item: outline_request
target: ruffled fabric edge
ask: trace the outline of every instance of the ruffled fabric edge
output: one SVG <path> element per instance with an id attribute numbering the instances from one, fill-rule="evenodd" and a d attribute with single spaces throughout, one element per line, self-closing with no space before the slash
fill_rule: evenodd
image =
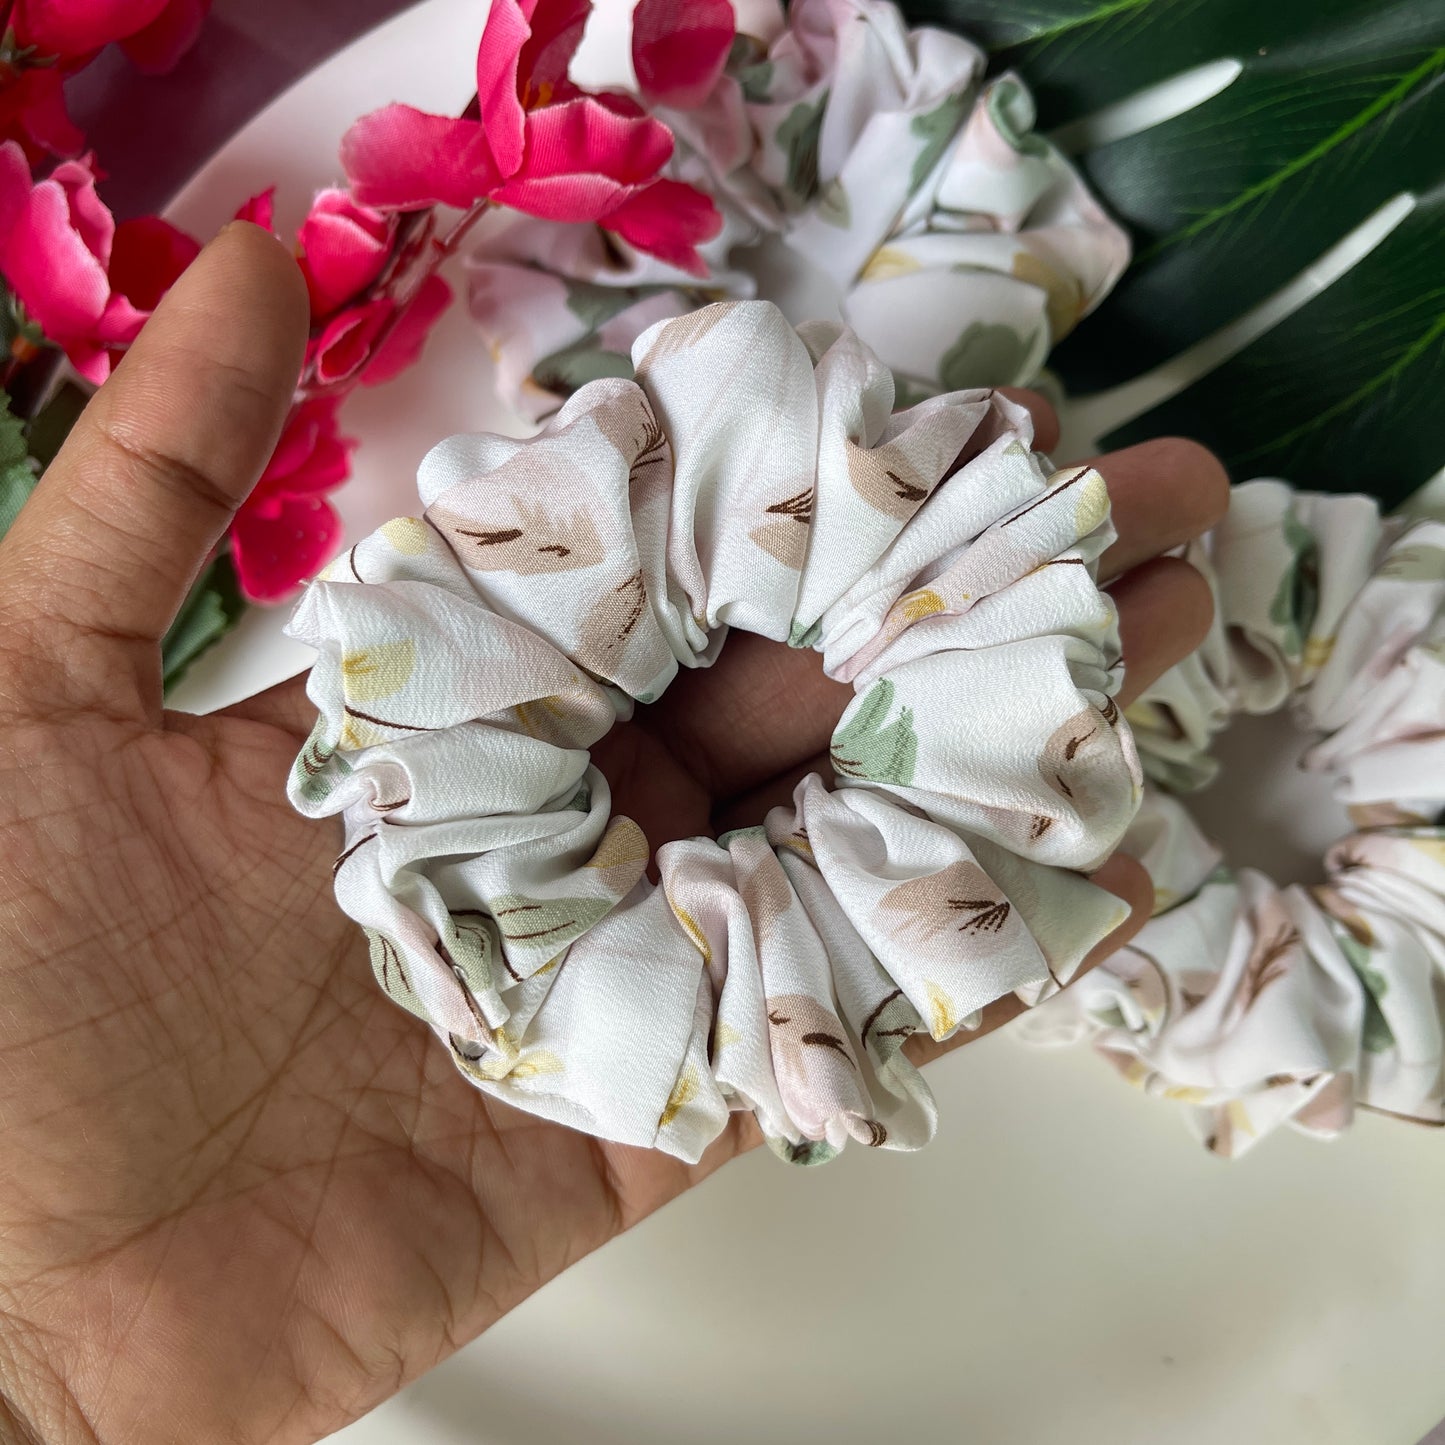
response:
<path id="1" fill-rule="evenodd" d="M 1282 1124 L 1328 1138 L 1348 1126 L 1358 1108 L 1430 1125 L 1445 1124 L 1445 753 L 1445 524 L 1382 519 L 1370 498 L 1299 493 L 1268 479 L 1237 487 L 1227 521 L 1186 553 L 1212 582 L 1217 605 L 1213 631 L 1198 652 L 1151 688 L 1130 710 L 1145 768 L 1162 786 L 1189 790 L 1214 778 L 1209 742 L 1238 713 L 1263 714 L 1289 704 L 1311 745 L 1302 760 L 1351 811 L 1359 827 L 1327 851 L 1320 885 L 1280 887 L 1255 869 L 1230 870 L 1178 800 L 1151 787 L 1123 847 L 1140 857 L 1156 882 L 1156 915 L 1132 943 L 1023 1026 L 1039 1042 L 1088 1038 L 1133 1084 L 1183 1104 L 1193 1129 L 1217 1155 L 1237 1157 Z"/>

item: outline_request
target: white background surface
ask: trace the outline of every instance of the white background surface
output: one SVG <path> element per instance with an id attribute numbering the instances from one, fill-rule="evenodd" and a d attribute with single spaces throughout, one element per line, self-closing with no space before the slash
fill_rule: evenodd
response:
<path id="1" fill-rule="evenodd" d="M 1412 1445 L 1445 1411 L 1445 1247 L 1441 1235 L 1445 1153 L 1439 1133 L 1368 1118 L 1333 1146 L 1281 1135 L 1233 1166 L 1211 1159 L 1186 1136 L 1171 1106 L 1137 1095 L 1085 1051 L 1035 1051 L 1004 1035 L 975 1044 L 930 1069 L 944 1119 L 937 1143 L 918 1156 L 852 1151 L 824 1170 L 791 1170 L 766 1153 L 747 1159 L 568 1273 L 455 1358 L 339 1438 L 346 1445 L 661 1445 L 665 1442 L 970 1442 L 974 1445 L 1218 1445 Z M 454 112 L 471 96 L 471 65 L 484 7 L 473 0 L 430 0 L 357 43 L 277 102 L 230 143 L 170 211 L 199 234 L 209 234 L 248 194 L 278 182 L 282 230 L 303 214 L 312 189 L 333 179 L 337 141 L 348 120 L 392 98 Z M 489 394 L 490 366 L 460 306 L 442 322 L 421 368 L 348 404 L 345 428 L 362 439 L 356 478 L 337 498 L 352 537 L 414 506 L 415 466 L 430 443 L 455 430 L 519 430 Z M 1233 781 L 1200 809 L 1240 859 L 1300 877 L 1337 824 L 1332 807 L 1304 792 L 1281 727 L 1257 725 L 1226 740 Z M 283 613 L 257 611 L 190 675 L 176 704 L 201 709 L 249 693 L 305 666 L 305 653 L 279 637 Z"/>

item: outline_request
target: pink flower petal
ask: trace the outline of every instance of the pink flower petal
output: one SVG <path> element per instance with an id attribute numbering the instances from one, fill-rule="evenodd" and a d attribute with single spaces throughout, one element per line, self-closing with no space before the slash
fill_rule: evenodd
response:
<path id="1" fill-rule="evenodd" d="M 489 10 L 477 57 L 476 75 L 479 113 L 500 178 L 511 175 L 521 163 L 523 151 L 523 110 L 519 95 L 519 59 L 522 48 L 530 35 L 529 20 L 531 5 L 524 8 L 515 0 L 495 0 Z"/>
<path id="2" fill-rule="evenodd" d="M 543 219 L 562 222 L 591 222 L 615 210 L 635 191 L 635 187 L 593 174 L 570 174 L 532 179 L 524 174 L 499 188 L 495 195 L 497 203 Z"/>
<path id="3" fill-rule="evenodd" d="M 449 307 L 453 298 L 452 289 L 444 279 L 434 274 L 427 278 L 375 352 L 360 378 L 363 385 L 371 386 L 387 382 L 417 362 L 431 329 Z"/>
<path id="4" fill-rule="evenodd" d="M 390 254 L 394 225 L 392 218 L 373 208 L 359 205 L 347 191 L 333 189 L 320 192 L 297 234 L 301 249 L 299 261 L 310 292 L 313 318 L 328 316 L 367 288 L 380 274 Z"/>
<path id="5" fill-rule="evenodd" d="M 259 506 L 243 505 L 230 531 L 232 560 L 242 594 L 254 602 L 282 601 L 323 567 L 339 547 L 342 533 L 340 519 L 330 505 L 318 495 L 272 497 Z"/>
<path id="6" fill-rule="evenodd" d="M 634 247 L 700 277 L 708 276 L 708 268 L 695 246 L 716 236 L 722 227 L 722 215 L 709 197 L 690 186 L 670 179 L 660 179 L 634 192 L 616 209 L 602 217 L 599 224 L 622 237 Z"/>
<path id="7" fill-rule="evenodd" d="M 326 439 L 342 442 L 344 451 L 348 451 L 356 444 L 338 438 L 338 414 L 342 397 L 321 397 L 302 402 L 293 408 L 271 457 L 252 495 L 255 499 L 271 493 L 287 493 L 297 490 L 312 490 L 316 484 L 305 477 L 318 446 Z M 338 476 L 323 485 L 334 485 L 345 477 Z"/>
<path id="8" fill-rule="evenodd" d="M 712 91 L 726 63 L 736 30 L 734 12 L 729 0 L 640 0 L 633 17 L 632 56 L 639 87 L 650 102 L 686 110 L 700 105 Z"/>
<path id="9" fill-rule="evenodd" d="M 246 200 L 235 214 L 234 219 L 249 222 L 269 231 L 274 228 L 274 205 L 276 188 L 274 185 Z"/>
<path id="10" fill-rule="evenodd" d="M 33 184 L 30 165 L 21 146 L 15 140 L 6 140 L 0 147 L 0 256 L 6 243 L 5 239 L 24 213 L 28 203 Z"/>
<path id="11" fill-rule="evenodd" d="M 339 397 L 306 401 L 293 410 L 272 457 L 258 484 L 239 511 L 231 529 L 232 558 L 243 593 L 254 601 L 276 601 L 286 596 L 322 566 L 335 551 L 341 536 L 340 521 L 321 495 L 346 480 L 350 472 L 349 455 L 356 443 L 338 434 Z"/>
<path id="12" fill-rule="evenodd" d="M 21 145 L 33 164 L 48 155 L 72 157 L 78 154 L 84 146 L 84 135 L 70 118 L 64 99 L 63 76 L 58 67 L 24 69 L 0 90 L 0 138 L 12 138 Z"/>
<path id="13" fill-rule="evenodd" d="M 671 154 L 673 142 L 668 128 L 650 117 L 626 115 L 590 95 L 527 115 L 527 154 L 520 172 L 494 193 L 499 202 L 547 219 L 576 222 L 593 220 L 619 206 L 633 187 L 652 180 Z"/>
<path id="14" fill-rule="evenodd" d="M 463 209 L 492 193 L 501 177 L 485 128 L 476 122 L 433 115 L 396 103 L 362 117 L 344 134 L 340 158 L 358 202 L 387 211 L 417 209 L 440 203 Z"/>
<path id="15" fill-rule="evenodd" d="M 65 161 L 55 167 L 44 184 L 59 185 L 66 194 L 73 227 L 87 247 L 103 264 L 108 266 L 115 222 L 112 214 L 98 196 L 95 183 L 103 177 L 94 165 L 92 155 Z"/>
<path id="16" fill-rule="evenodd" d="M 149 26 L 131 35 L 122 42 L 122 48 L 133 65 L 144 74 L 163 74 L 169 72 L 197 39 L 210 7 L 210 0 L 170 0 L 164 10 Z"/>
<path id="17" fill-rule="evenodd" d="M 61 185 L 48 180 L 35 187 L 18 222 L 5 239 L 0 264 L 9 283 L 41 330 L 59 345 L 92 336 L 111 295 L 105 267 L 73 227 L 69 202 Z"/>
<path id="18" fill-rule="evenodd" d="M 10 21 L 22 45 L 34 45 L 42 55 L 72 58 L 84 56 L 109 44 L 133 35 L 154 23 L 166 8 L 167 0 L 17 0 Z"/>
<path id="19" fill-rule="evenodd" d="M 379 297 L 371 301 L 341 312 L 325 328 L 312 347 L 316 379 L 324 385 L 335 385 L 355 375 L 370 359 L 374 343 L 396 307 L 389 298 Z"/>
<path id="20" fill-rule="evenodd" d="M 144 313 L 153 311 L 163 296 L 201 251 L 199 242 L 164 219 L 152 216 L 125 221 L 116 227 L 109 271 L 111 287 Z"/>
<path id="21" fill-rule="evenodd" d="M 572 58 L 581 41 L 591 10 L 591 0 L 538 0 L 530 21 L 530 36 L 522 49 L 518 65 L 519 87 L 525 108 L 532 109 L 558 102 L 580 93 L 570 80 L 568 73 Z"/>

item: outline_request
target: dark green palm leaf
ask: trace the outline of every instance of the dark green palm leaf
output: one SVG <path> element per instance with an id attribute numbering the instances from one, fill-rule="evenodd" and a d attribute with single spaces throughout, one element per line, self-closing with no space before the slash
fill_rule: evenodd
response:
<path id="1" fill-rule="evenodd" d="M 1445 356 L 1445 3 L 1436 0 L 1028 0 L 904 0 L 909 15 L 983 38 L 998 67 L 1017 69 L 1035 89 L 1046 126 L 1073 120 L 1210 61 L 1235 58 L 1243 68 L 1235 81 L 1196 108 L 1080 157 L 1091 184 L 1134 234 L 1137 259 L 1111 298 L 1056 352 L 1054 362 L 1074 390 L 1096 390 L 1139 375 L 1219 330 L 1285 286 L 1387 202 L 1405 193 L 1420 199 L 1413 213 L 1372 253 L 1286 321 L 1173 399 L 1106 439 L 1110 445 L 1169 430 L 1189 431 L 1216 446 L 1241 476 L 1273 469 L 1314 486 L 1342 490 L 1368 487 L 1388 502 L 1398 501 L 1445 464 L 1445 427 L 1436 408 Z"/>

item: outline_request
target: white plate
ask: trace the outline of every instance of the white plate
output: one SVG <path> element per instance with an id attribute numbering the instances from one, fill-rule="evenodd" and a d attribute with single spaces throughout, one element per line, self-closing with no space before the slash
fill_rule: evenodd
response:
<path id="1" fill-rule="evenodd" d="M 852 1152 L 823 1170 L 791 1171 L 768 1154 L 752 1157 L 566 1274 L 467 1350 L 339 1438 L 350 1445 L 671 1445 L 675 1442 L 972 1442 L 976 1445 L 1220 1445 L 1412 1445 L 1445 1411 L 1444 1151 L 1438 1134 L 1367 1118 L 1334 1146 L 1281 1136 L 1238 1165 L 1221 1165 L 1189 1141 L 1168 1105 L 1136 1095 L 1087 1052 L 1037 1052 L 1003 1035 L 967 1049 L 931 1070 L 944 1121 L 937 1144 L 919 1156 Z M 282 225 L 298 221 L 311 189 L 334 178 L 337 139 L 351 118 L 389 99 L 449 112 L 465 103 L 483 7 L 474 0 L 430 0 L 359 41 L 275 102 L 216 157 L 171 208 L 175 219 L 207 235 L 251 192 L 278 181 Z M 356 478 L 337 498 L 351 537 L 414 507 L 414 467 L 430 443 L 455 430 L 522 429 L 489 395 L 490 367 L 460 307 L 437 330 L 421 368 L 348 404 L 346 427 L 362 439 Z M 304 667 L 307 657 L 279 636 L 283 613 L 258 611 L 193 671 L 177 704 L 202 709 L 248 693 Z M 1332 810 L 1302 792 L 1277 729 L 1255 727 L 1231 739 L 1232 759 L 1279 790 L 1264 811 L 1299 823 L 1269 842 L 1266 863 L 1311 850 L 1333 830 Z M 1224 794 L 1209 809 L 1216 829 L 1253 835 Z"/>

